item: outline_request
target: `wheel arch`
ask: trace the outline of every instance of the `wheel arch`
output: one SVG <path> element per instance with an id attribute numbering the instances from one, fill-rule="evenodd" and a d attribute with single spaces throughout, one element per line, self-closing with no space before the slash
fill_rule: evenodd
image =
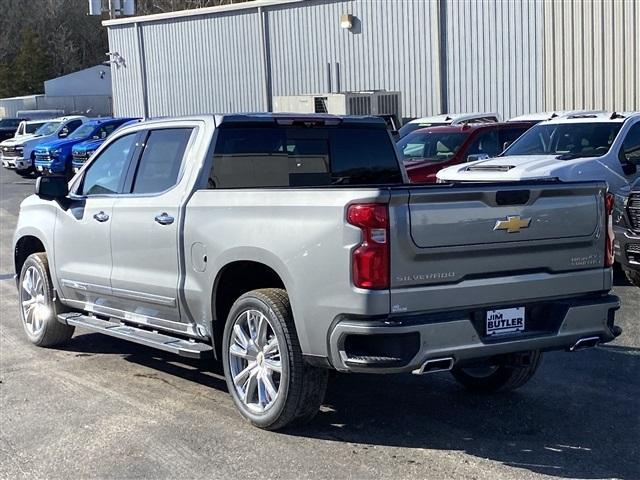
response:
<path id="1" fill-rule="evenodd" d="M 31 254 L 40 252 L 47 253 L 47 250 L 44 243 L 37 235 L 29 234 L 25 234 L 16 239 L 14 247 L 14 267 L 16 276 L 19 276 L 25 261 Z"/>
<path id="2" fill-rule="evenodd" d="M 292 291 L 292 283 L 286 269 L 276 260 L 266 258 L 265 252 L 260 252 L 260 255 L 244 255 L 240 257 L 229 257 L 217 271 L 211 290 L 211 333 L 216 353 L 219 356 L 222 343 L 222 335 L 228 314 L 234 302 L 243 294 L 253 290 L 264 288 L 281 288 L 288 292 L 295 320 L 295 310 Z"/>

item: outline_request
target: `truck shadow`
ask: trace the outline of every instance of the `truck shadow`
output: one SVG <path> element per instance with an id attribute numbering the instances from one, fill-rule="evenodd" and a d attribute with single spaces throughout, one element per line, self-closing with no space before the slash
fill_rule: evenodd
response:
<path id="1" fill-rule="evenodd" d="M 396 376 L 332 374 L 321 413 L 307 426 L 285 430 L 282 434 L 344 443 L 357 454 L 358 449 L 374 446 L 456 451 L 533 472 L 563 478 L 609 478 L 640 479 L 640 411 L 638 407 L 640 392 L 640 349 L 620 346 L 604 346 L 574 354 L 548 353 L 534 379 L 516 392 L 490 395 L 470 394 L 445 373 L 424 376 L 400 375 Z M 119 354 L 127 361 L 210 387 L 222 392 L 227 392 L 220 362 L 187 359 L 98 334 L 75 336 L 65 349 L 78 355 Z M 420 455 L 413 452 L 405 454 L 407 462 L 415 462 Z M 403 453 L 399 452 L 395 456 L 402 461 Z"/>
<path id="2" fill-rule="evenodd" d="M 435 450 L 455 450 L 533 472 L 564 478 L 639 478 L 640 414 L 637 403 L 640 396 L 640 349 L 620 347 L 603 347 L 570 355 L 560 353 L 548 354 L 536 377 L 519 391 L 504 394 L 486 395 L 470 394 L 456 384 L 449 374 L 440 374 L 424 377 L 407 376 L 337 375 L 330 384 L 322 411 L 311 424 L 286 434 L 357 444 L 402 447 Z"/>

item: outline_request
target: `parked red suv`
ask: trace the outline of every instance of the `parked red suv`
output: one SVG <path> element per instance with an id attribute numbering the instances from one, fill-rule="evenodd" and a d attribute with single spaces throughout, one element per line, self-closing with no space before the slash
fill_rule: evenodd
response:
<path id="1" fill-rule="evenodd" d="M 402 157 L 411 183 L 435 183 L 437 172 L 446 167 L 465 162 L 478 160 L 495 156 L 502 152 L 507 145 L 511 143 L 537 122 L 517 122 L 470 124 L 430 127 L 417 130 L 398 141 L 397 146 Z"/>

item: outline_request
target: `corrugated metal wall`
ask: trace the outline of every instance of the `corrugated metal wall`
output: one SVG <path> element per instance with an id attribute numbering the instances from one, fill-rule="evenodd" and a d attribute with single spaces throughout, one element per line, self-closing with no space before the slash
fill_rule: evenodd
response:
<path id="1" fill-rule="evenodd" d="M 328 63 L 331 70 L 331 90 L 337 92 L 338 82 L 341 91 L 353 91 L 371 89 L 381 89 L 403 92 L 402 114 L 411 117 L 441 112 L 440 99 L 438 37 L 438 2 L 431 0 L 357 0 L 344 2 L 328 1 L 310 2 L 306 4 L 268 9 L 268 24 L 273 92 L 275 96 L 328 92 Z M 356 19 L 352 30 L 340 29 L 340 16 L 348 13 L 352 14 Z"/>
<path id="2" fill-rule="evenodd" d="M 177 115 L 236 111 L 263 111 L 267 109 L 264 94 L 264 74 L 261 56 L 260 16 L 254 11 L 142 24 L 149 99 L 149 116 L 166 115 Z"/>
<path id="3" fill-rule="evenodd" d="M 140 59 L 138 53 L 138 47 L 135 23 L 122 26 L 115 26 L 108 29 L 110 52 L 117 52 L 123 60 L 122 64 L 117 63 L 112 65 L 111 69 L 114 113 L 121 116 L 140 116 L 144 113 L 143 88 L 140 70 Z"/>
<path id="4" fill-rule="evenodd" d="M 28 96 L 13 98 L 0 99 L 0 117 L 15 117 L 20 110 L 33 110 L 37 109 L 37 98 L 42 96 L 40 95 L 35 95 L 31 96 Z"/>
<path id="5" fill-rule="evenodd" d="M 149 112 L 151 116 L 233 111 L 258 111 L 267 109 L 267 82 L 274 96 L 325 92 L 329 90 L 328 63 L 331 67 L 331 89 L 351 90 L 370 89 L 400 90 L 403 97 L 403 116 L 412 117 L 447 112 L 496 111 L 505 118 L 529 112 L 579 108 L 640 109 L 640 44 L 640 3 L 632 0 L 309 0 L 303 2 L 264 6 L 266 50 L 261 29 L 261 15 L 255 6 L 234 11 L 153 20 L 109 26 L 110 49 L 125 58 L 125 66 L 112 67 L 115 112 L 122 115 L 141 115 L 144 109 L 137 30 L 142 34 Z M 353 30 L 340 29 L 340 15 L 348 13 L 356 16 Z M 266 75 L 263 53 L 267 61 Z"/>
<path id="6" fill-rule="evenodd" d="M 543 2 L 526 0 L 503 0 L 459 1 L 446 1 L 446 16 L 447 95 L 450 112 L 468 112 L 487 111 L 498 112 L 505 118 L 525 113 L 541 111 L 544 105 L 543 90 L 543 45 L 541 41 L 544 30 Z"/>
<path id="7" fill-rule="evenodd" d="M 640 47 L 638 37 L 640 33 L 640 3 L 634 0 L 591 0 L 582 2 L 550 2 L 545 5 L 545 71 L 546 87 L 545 104 L 547 109 L 573 109 L 640 110 Z"/>
<path id="8" fill-rule="evenodd" d="M 90 116 L 107 116 L 112 115 L 112 101 L 111 97 L 104 95 L 55 96 L 39 95 L 5 99 L 0 99 L 0 117 L 5 116 L 12 117 L 16 116 L 18 111 L 31 110 L 61 110 L 67 114 L 86 114 Z"/>

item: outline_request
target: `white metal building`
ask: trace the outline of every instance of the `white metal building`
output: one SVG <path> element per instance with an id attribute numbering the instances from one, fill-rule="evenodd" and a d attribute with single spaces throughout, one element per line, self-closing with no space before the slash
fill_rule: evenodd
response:
<path id="1" fill-rule="evenodd" d="M 15 116 L 19 110 L 61 110 L 68 114 L 87 114 L 91 116 L 104 116 L 112 114 L 112 89 L 111 70 L 108 66 L 98 65 L 49 80 L 44 82 L 45 94 L 32 95 L 0 99 L 0 116 Z"/>
<path id="2" fill-rule="evenodd" d="M 156 116 L 219 112 L 262 111 L 271 109 L 274 96 L 381 89 L 401 92 L 405 118 L 445 112 L 476 111 L 497 111 L 505 118 L 534 111 L 590 108 L 640 111 L 640 4 L 630 0 L 549 1 L 527 0 L 259 0 L 247 3 L 107 21 L 112 64 L 114 106 L 115 114 Z"/>

